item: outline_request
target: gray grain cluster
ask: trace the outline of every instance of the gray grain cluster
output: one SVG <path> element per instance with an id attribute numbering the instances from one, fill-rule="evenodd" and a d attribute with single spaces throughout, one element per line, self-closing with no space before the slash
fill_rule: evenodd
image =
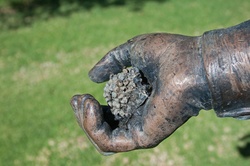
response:
<path id="1" fill-rule="evenodd" d="M 138 68 L 132 67 L 131 68 L 127 68 L 125 69 L 120 73 L 113 75 L 110 76 L 110 80 L 106 83 L 106 85 L 104 89 L 104 96 L 107 102 L 111 109 L 111 111 L 115 116 L 116 120 L 120 120 L 125 118 L 129 118 L 135 112 L 137 108 L 143 104 L 150 94 L 150 87 L 148 83 L 143 82 L 142 76 Z"/>

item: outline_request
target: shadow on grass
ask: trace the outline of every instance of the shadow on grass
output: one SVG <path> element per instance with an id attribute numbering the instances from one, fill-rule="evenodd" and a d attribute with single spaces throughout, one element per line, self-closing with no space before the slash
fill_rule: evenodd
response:
<path id="1" fill-rule="evenodd" d="M 154 1 L 158 3 L 164 2 L 169 0 L 146 0 L 142 1 L 134 0 L 13 0 L 9 2 L 8 1 L 7 6 L 0 7 L 0 29 L 4 28 L 5 29 L 14 29 L 32 24 L 36 20 L 45 20 L 57 16 L 67 16 L 74 12 L 79 10 L 83 10 L 90 11 L 93 7 L 98 6 L 105 8 L 113 6 L 128 6 L 133 12 L 139 11 L 143 9 L 144 4 L 150 1 Z"/>
<path id="2" fill-rule="evenodd" d="M 238 151 L 242 157 L 246 158 L 250 158 L 250 134 L 243 136 L 240 140 L 241 143 L 242 141 L 243 145 L 244 146 L 239 146 L 237 147 Z"/>

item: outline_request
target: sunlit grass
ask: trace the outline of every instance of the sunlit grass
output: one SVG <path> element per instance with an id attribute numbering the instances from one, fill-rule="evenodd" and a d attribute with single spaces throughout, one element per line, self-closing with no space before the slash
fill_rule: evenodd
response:
<path id="1" fill-rule="evenodd" d="M 67 17 L 55 17 L 46 21 L 40 20 L 29 26 L 25 26 L 15 30 L 4 30 L 0 32 L 0 89 L 1 93 L 0 108 L 0 133 L 0 165 L 152 165 L 156 164 L 162 165 L 249 165 L 250 160 L 241 156 L 237 150 L 240 138 L 250 133 L 249 122 L 239 121 L 232 119 L 220 119 L 216 117 L 213 111 L 206 112 L 202 111 L 198 117 L 194 117 L 156 148 L 147 150 L 141 150 L 104 157 L 97 152 L 78 126 L 75 119 L 69 103 L 71 96 L 77 93 L 90 93 L 103 103 L 102 90 L 104 84 L 96 84 L 90 81 L 86 74 L 92 67 L 104 54 L 117 45 L 138 34 L 154 32 L 162 32 L 179 33 L 189 35 L 199 35 L 208 30 L 234 25 L 249 19 L 250 7 L 248 0 L 241 0 L 237 1 L 231 0 L 212 0 L 208 1 L 196 0 L 189 1 L 181 0 L 171 0 L 161 3 L 147 2 L 141 11 L 133 11 L 126 6 L 103 8 L 97 6 L 89 11 L 78 11 Z"/>

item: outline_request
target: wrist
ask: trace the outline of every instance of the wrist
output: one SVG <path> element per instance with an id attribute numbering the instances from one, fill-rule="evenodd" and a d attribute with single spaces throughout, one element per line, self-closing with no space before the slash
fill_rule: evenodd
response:
<path id="1" fill-rule="evenodd" d="M 207 77 L 210 90 L 211 90 L 213 107 L 216 113 L 220 117 L 227 117 L 225 116 L 235 117 L 239 116 L 240 110 L 241 109 L 250 107 L 250 72 L 250 61 L 249 63 L 250 55 L 250 51 L 249 47 L 250 43 L 250 21 L 246 22 L 230 28 L 210 31 L 203 34 L 202 39 L 202 53 Z"/>

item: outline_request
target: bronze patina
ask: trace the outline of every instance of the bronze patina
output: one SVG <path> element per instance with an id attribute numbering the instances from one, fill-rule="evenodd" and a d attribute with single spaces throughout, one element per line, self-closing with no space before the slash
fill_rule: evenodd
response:
<path id="1" fill-rule="evenodd" d="M 119 118 L 115 118 L 111 111 L 109 106 L 101 106 L 97 100 L 92 96 L 88 94 L 76 95 L 70 100 L 79 125 L 85 132 L 89 138 L 100 152 L 106 155 L 114 153 L 154 147 L 169 136 L 190 118 L 198 115 L 200 110 L 214 110 L 218 117 L 231 117 L 244 120 L 250 118 L 250 20 L 237 25 L 224 29 L 211 30 L 202 35 L 193 37 L 174 34 L 160 33 L 146 34 L 135 37 L 131 39 L 107 53 L 94 67 L 89 73 L 90 79 L 98 83 L 108 81 L 111 75 L 115 75 L 122 72 L 124 68 L 132 66 L 138 69 L 146 79 L 151 88 L 150 93 L 145 100 L 134 108 L 134 113 L 126 121 L 126 127 L 119 125 Z"/>

